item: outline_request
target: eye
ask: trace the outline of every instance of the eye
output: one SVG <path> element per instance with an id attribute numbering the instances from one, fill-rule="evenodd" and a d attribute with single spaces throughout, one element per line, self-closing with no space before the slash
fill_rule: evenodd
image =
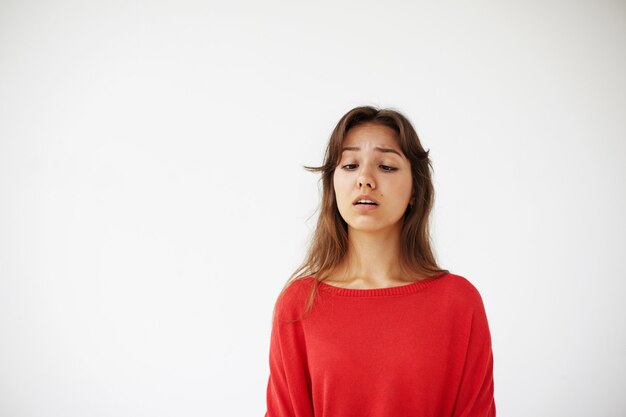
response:
<path id="1" fill-rule="evenodd" d="M 397 168 L 384 165 L 379 165 L 383 170 L 385 172 L 392 172 L 397 170 Z M 348 164 L 342 166 L 342 169 L 350 171 L 353 169 L 348 167 L 352 167 L 358 165 L 356 164 Z"/>

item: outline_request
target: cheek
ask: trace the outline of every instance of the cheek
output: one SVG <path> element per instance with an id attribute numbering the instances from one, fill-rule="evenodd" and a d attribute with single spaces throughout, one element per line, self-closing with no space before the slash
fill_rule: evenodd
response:
<path id="1" fill-rule="evenodd" d="M 333 187 L 336 198 L 339 202 L 340 199 L 341 191 L 341 185 L 339 180 L 336 174 L 334 174 L 333 177 Z"/>
<path id="2" fill-rule="evenodd" d="M 409 200 L 411 196 L 412 190 L 412 180 L 411 176 L 406 178 L 403 178 L 399 181 L 398 181 L 393 184 L 394 194 L 399 196 L 398 200 L 399 204 L 403 199 Z"/>
<path id="3" fill-rule="evenodd" d="M 350 195 L 349 180 L 344 178 L 340 175 L 335 175 L 333 178 L 333 185 L 336 199 L 339 204 L 346 204 L 346 201 L 350 199 Z"/>

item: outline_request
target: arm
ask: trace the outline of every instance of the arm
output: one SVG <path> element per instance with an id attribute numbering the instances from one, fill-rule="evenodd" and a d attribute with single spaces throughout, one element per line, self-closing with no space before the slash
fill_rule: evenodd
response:
<path id="1" fill-rule="evenodd" d="M 310 378 L 307 361 L 304 333 L 301 321 L 293 323 L 284 323 L 281 319 L 294 319 L 298 314 L 284 314 L 292 308 L 286 307 L 284 301 L 289 301 L 290 297 L 286 294 L 284 299 L 277 303 L 277 310 L 273 320 L 270 342 L 269 360 L 270 374 L 267 386 L 267 411 L 264 417 L 313 417 L 313 410 Z"/>
<path id="2" fill-rule="evenodd" d="M 496 417 L 496 407 L 494 397 L 493 356 L 491 338 L 488 322 L 482 300 L 479 295 L 472 316 L 471 327 L 463 372 L 454 410 L 453 417 Z"/>

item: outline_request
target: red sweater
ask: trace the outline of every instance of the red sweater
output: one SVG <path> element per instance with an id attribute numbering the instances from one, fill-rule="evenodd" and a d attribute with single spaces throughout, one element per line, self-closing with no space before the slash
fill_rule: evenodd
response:
<path id="1" fill-rule="evenodd" d="M 482 299 L 477 289 L 464 277 L 443 272 L 429 279 L 395 287 L 372 289 L 347 289 L 320 283 L 312 311 L 304 319 L 293 324 L 281 323 L 278 319 L 295 319 L 302 312 L 314 277 L 295 279 L 276 304 L 277 314 L 272 325 L 269 355 L 270 373 L 267 386 L 267 417 L 496 417 L 496 408 L 494 398 L 493 359 L 490 331 Z"/>

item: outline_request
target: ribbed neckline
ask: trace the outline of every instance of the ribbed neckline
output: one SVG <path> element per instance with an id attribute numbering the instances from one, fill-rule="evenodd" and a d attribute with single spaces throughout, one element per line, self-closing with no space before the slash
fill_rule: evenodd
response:
<path id="1" fill-rule="evenodd" d="M 328 284 L 322 281 L 319 281 L 319 288 L 336 295 L 352 297 L 364 297 L 387 296 L 409 294 L 414 293 L 429 286 L 434 282 L 447 275 L 449 275 L 449 271 L 443 271 L 428 278 L 403 285 L 384 288 L 372 288 L 366 289 L 344 288 Z M 315 280 L 317 278 L 310 277 Z"/>

